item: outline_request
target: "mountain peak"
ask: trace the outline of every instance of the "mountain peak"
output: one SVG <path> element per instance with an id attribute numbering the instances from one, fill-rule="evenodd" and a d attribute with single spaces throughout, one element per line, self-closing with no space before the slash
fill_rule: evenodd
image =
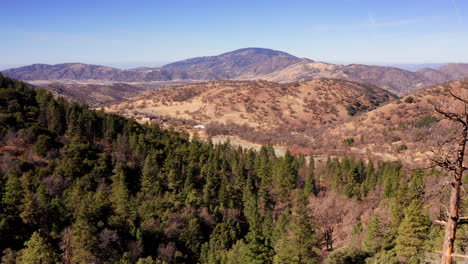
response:
<path id="1" fill-rule="evenodd" d="M 248 78 L 255 75 L 270 73 L 298 62 L 299 58 L 284 52 L 269 49 L 259 48 L 244 48 L 224 53 L 216 56 L 200 57 L 193 58 L 169 64 L 162 67 L 163 69 L 167 70 L 187 73 L 188 79 L 201 79 L 205 80 L 226 79 L 235 79 Z"/>
<path id="2" fill-rule="evenodd" d="M 247 47 L 249 48 L 244 48 L 224 53 L 218 56 L 235 55 L 265 55 L 270 57 L 277 56 L 285 56 L 298 59 L 298 58 L 292 55 L 285 52 L 271 49 L 255 47 Z"/>

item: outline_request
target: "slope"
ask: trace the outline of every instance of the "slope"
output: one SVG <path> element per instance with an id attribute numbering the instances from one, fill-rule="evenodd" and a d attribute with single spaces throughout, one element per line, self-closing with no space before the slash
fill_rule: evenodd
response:
<path id="1" fill-rule="evenodd" d="M 104 85 L 90 84 L 75 84 L 54 83 L 41 87 L 52 92 L 56 96 L 60 96 L 72 101 L 75 101 L 81 103 L 85 103 L 92 107 L 100 107 L 105 105 L 118 103 L 135 96 L 147 90 L 145 87 L 135 86 L 123 83 L 117 83 Z"/>
<path id="2" fill-rule="evenodd" d="M 386 67 L 382 66 L 354 64 L 348 65 L 338 65 L 321 62 L 311 62 L 307 60 L 302 61 L 275 72 L 257 77 L 263 79 L 275 82 L 286 82 L 325 78 L 332 78 L 348 80 L 373 84 L 378 86 L 398 95 L 402 95 L 435 84 L 435 80 L 432 81 L 416 73 L 392 67 Z"/>
<path id="3" fill-rule="evenodd" d="M 313 149 L 318 153 L 329 153 L 337 150 L 336 146 L 332 151 L 328 146 L 333 142 L 344 142 L 337 148 L 344 152 L 367 156 L 374 156 L 388 160 L 403 160 L 412 164 L 429 164 L 432 151 L 439 151 L 439 144 L 456 131 L 457 127 L 443 118 L 434 111 L 434 105 L 456 112 L 462 110 L 460 105 L 449 95 L 448 91 L 461 95 L 466 95 L 468 91 L 468 80 L 452 82 L 419 91 L 359 116 L 352 120 L 326 128 L 314 137 Z M 354 144 L 345 144 L 344 140 L 348 138 L 354 138 Z"/>
<path id="4" fill-rule="evenodd" d="M 345 119 L 360 112 L 372 109 L 396 97 L 392 94 L 375 86 L 347 81 L 330 79 L 324 79 L 297 83 L 280 84 L 263 81 L 214 81 L 206 83 L 184 85 L 164 88 L 149 92 L 120 104 L 107 107 L 109 111 L 122 114 L 140 114 L 150 116 L 168 116 L 174 118 L 191 120 L 197 123 L 245 126 L 258 131 L 272 131 L 280 129 L 298 132 L 310 127 L 315 127 Z"/>
<path id="5" fill-rule="evenodd" d="M 50 65 L 46 64 L 36 64 L 2 71 L 3 74 L 12 78 L 20 79 L 26 81 L 36 80 L 59 81 L 79 81 L 83 82 L 93 80 L 119 82 L 127 82 L 160 81 L 170 80 L 171 78 L 169 73 L 158 69 L 146 69 L 124 70 L 104 66 L 78 63 L 65 63 L 63 64 Z"/>
<path id="6" fill-rule="evenodd" d="M 266 74 L 282 69 L 299 61 L 300 59 L 284 52 L 269 49 L 259 48 L 246 48 L 225 53 L 217 56 L 203 57 L 199 57 L 173 63 L 166 65 L 161 69 L 179 73 L 183 79 L 209 80 L 230 79 L 239 79 L 254 78 L 259 75 Z"/>

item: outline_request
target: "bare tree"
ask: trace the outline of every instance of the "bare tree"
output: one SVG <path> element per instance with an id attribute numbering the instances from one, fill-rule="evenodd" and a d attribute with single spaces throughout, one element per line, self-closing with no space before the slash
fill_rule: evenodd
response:
<path id="1" fill-rule="evenodd" d="M 453 253 L 454 249 L 454 243 L 456 238 L 457 226 L 466 222 L 467 217 L 460 217 L 461 190 L 463 173 L 468 169 L 464 164 L 466 148 L 466 143 L 468 139 L 468 99 L 462 98 L 462 96 L 456 95 L 449 89 L 449 94 L 458 104 L 462 105 L 462 111 L 454 111 L 442 110 L 441 106 L 434 104 L 434 108 L 437 113 L 446 119 L 456 123 L 461 127 L 461 133 L 455 137 L 444 142 L 444 145 L 449 145 L 442 158 L 434 159 L 434 163 L 440 167 L 451 173 L 450 180 L 447 185 L 450 186 L 450 195 L 449 206 L 446 215 L 446 220 L 436 222 L 445 226 L 445 232 L 441 263 L 444 264 L 452 264 L 452 257 L 468 257 L 463 255 Z M 465 83 L 461 81 L 462 87 L 462 91 L 468 89 Z"/>

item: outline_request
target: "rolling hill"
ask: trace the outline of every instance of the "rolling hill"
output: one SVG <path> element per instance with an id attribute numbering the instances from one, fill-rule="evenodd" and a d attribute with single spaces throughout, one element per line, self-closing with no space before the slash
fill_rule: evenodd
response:
<path id="1" fill-rule="evenodd" d="M 324 79 L 285 84 L 281 84 L 264 81 L 218 81 L 169 87 L 147 92 L 140 96 L 106 108 L 107 111 L 137 117 L 158 117 L 173 125 L 182 125 L 192 131 L 195 124 L 206 124 L 206 131 L 199 131 L 208 136 L 235 136 L 250 142 L 265 144 L 269 142 L 278 145 L 288 146 L 293 151 L 313 155 L 354 155 L 383 160 L 398 160 L 418 165 L 429 163 L 432 150 L 449 135 L 453 134 L 457 128 L 434 112 L 433 102 L 445 107 L 458 107 L 454 100 L 448 96 L 448 89 L 460 94 L 467 93 L 468 80 L 451 82 L 418 91 L 401 98 L 375 86 L 348 81 L 329 79 Z"/>
<path id="2" fill-rule="evenodd" d="M 374 110 L 363 114 L 351 120 L 330 126 L 311 137 L 311 148 L 317 153 L 330 153 L 338 150 L 351 154 L 375 157 L 386 160 L 399 160 L 406 161 L 410 164 L 429 164 L 432 151 L 438 152 L 440 148 L 439 144 L 455 133 L 458 129 L 456 125 L 446 120 L 434 111 L 434 105 L 455 112 L 463 111 L 462 106 L 448 94 L 449 90 L 456 94 L 466 98 L 468 94 L 468 80 L 463 81 L 456 81 L 418 91 L 400 99 L 389 103 Z M 345 144 L 346 140 L 352 138 L 353 144 Z M 335 142 L 343 142 L 341 145 Z"/>
<path id="3" fill-rule="evenodd" d="M 397 96 L 375 86 L 347 81 L 330 79 L 323 79 L 286 84 L 280 84 L 264 81 L 216 81 L 163 88 L 149 92 L 116 105 L 108 107 L 109 111 L 127 115 L 160 116 L 168 116 L 172 118 L 189 120 L 201 124 L 219 124 L 229 126 L 244 126 L 259 131 L 273 131 L 279 129 L 294 131 L 302 131 L 307 128 L 320 126 L 348 118 L 360 112 L 367 111 L 395 98 Z"/>
<path id="4" fill-rule="evenodd" d="M 45 80 L 54 82 L 75 81 L 79 81 L 84 82 L 93 80 L 119 82 L 128 82 L 159 81 L 171 80 L 170 74 L 160 69 L 148 69 L 122 70 L 104 66 L 79 63 L 65 63 L 63 64 L 50 65 L 44 64 L 37 64 L 1 71 L 4 75 L 20 79 L 26 81 L 32 81 Z"/>
<path id="5" fill-rule="evenodd" d="M 121 102 L 137 95 L 147 90 L 146 88 L 122 83 L 117 83 L 104 85 L 90 84 L 75 84 L 53 83 L 42 87 L 52 92 L 56 96 L 60 96 L 72 101 L 75 101 L 81 103 L 85 103 L 92 107 L 98 107 Z"/>
<path id="6" fill-rule="evenodd" d="M 286 82 L 326 78 L 331 78 L 348 80 L 373 84 L 385 89 L 395 94 L 402 96 L 418 90 L 452 81 L 456 81 L 468 77 L 468 64 L 460 63 L 451 63 L 435 68 L 424 68 L 414 72 L 392 67 L 359 64 L 341 65 L 310 61 L 304 59 L 299 62 L 288 67 L 272 73 L 257 77 L 274 82 Z"/>

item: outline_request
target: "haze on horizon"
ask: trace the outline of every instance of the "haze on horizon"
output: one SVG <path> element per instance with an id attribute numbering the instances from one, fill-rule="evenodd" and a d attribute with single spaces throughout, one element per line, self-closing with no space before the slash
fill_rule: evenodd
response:
<path id="1" fill-rule="evenodd" d="M 0 48 L 4 53 L 0 62 L 0 69 L 36 63 L 54 64 L 68 62 L 92 63 L 124 68 L 143 66 L 155 67 L 171 62 L 192 57 L 215 55 L 245 47 L 261 47 L 284 51 L 296 56 L 334 63 L 406 64 L 458 62 L 468 62 L 468 25 L 466 17 L 468 10 L 468 2 L 459 0 L 397 1 L 367 1 L 350 0 L 316 1 L 295 0 L 287 1 L 242 0 L 234 1 L 195 0 L 179 1 L 91 1 L 87 0 L 75 2 L 51 0 L 47 1 L 18 0 L 2 2 L 2 26 L 0 31 L 7 41 L 0 42 Z"/>

